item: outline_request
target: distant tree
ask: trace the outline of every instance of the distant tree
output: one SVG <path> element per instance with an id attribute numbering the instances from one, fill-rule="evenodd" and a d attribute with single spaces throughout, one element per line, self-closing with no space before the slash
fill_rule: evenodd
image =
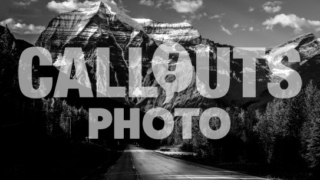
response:
<path id="1" fill-rule="evenodd" d="M 309 85 L 305 88 L 305 98 L 304 96 L 305 104 L 305 112 L 307 116 L 307 122 L 303 125 L 302 134 L 301 140 L 304 148 L 302 152 L 310 167 L 319 170 L 320 158 L 320 92 L 317 88 L 312 81 L 311 81 Z"/>
<path id="2" fill-rule="evenodd" d="M 11 53 L 15 45 L 15 39 L 11 33 L 10 32 L 9 28 L 6 26 L 3 34 L 1 35 L 0 39 L 0 43 L 2 46 L 1 51 L 0 53 L 3 54 L 7 54 Z"/>
<path id="3" fill-rule="evenodd" d="M 259 114 L 259 121 L 254 128 L 254 129 L 258 135 L 261 143 L 265 152 L 266 158 L 266 162 L 271 163 L 274 159 L 275 161 L 275 155 L 274 151 L 275 149 L 275 145 L 277 141 L 285 136 L 287 132 L 286 131 L 287 119 L 288 113 L 288 109 L 286 108 L 286 104 L 285 102 L 281 100 L 275 99 L 275 100 L 268 104 L 267 107 L 266 112 L 263 114 Z"/>
<path id="4" fill-rule="evenodd" d="M 310 138 L 307 142 L 308 145 L 307 148 L 308 151 L 305 156 L 309 163 L 311 168 L 316 168 L 314 169 L 320 170 L 319 167 L 320 169 L 320 118 L 316 118 L 316 119 L 312 121 L 311 131 L 310 134 Z"/>

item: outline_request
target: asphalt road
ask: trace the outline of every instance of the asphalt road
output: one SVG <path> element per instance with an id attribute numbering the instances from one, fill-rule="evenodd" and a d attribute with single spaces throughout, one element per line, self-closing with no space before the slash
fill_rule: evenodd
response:
<path id="1" fill-rule="evenodd" d="M 204 166 L 165 156 L 149 150 L 144 149 L 131 145 L 130 145 L 119 160 L 117 161 L 115 165 L 111 167 L 105 177 L 105 179 L 112 180 L 131 180 L 135 179 L 146 180 L 173 179 L 187 180 L 196 179 L 203 179 L 226 180 L 242 179 L 255 180 L 261 180 L 264 178 L 260 178 L 242 174 L 236 172 L 215 168 Z"/>

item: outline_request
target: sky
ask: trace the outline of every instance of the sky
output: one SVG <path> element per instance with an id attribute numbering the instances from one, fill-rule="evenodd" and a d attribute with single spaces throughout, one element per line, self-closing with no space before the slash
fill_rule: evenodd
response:
<path id="1" fill-rule="evenodd" d="M 258 0 L 107 0 L 113 1 L 124 11 L 133 18 L 146 18 L 161 22 L 173 23 L 187 21 L 195 27 L 200 33 L 204 37 L 223 44 L 227 44 L 239 47 L 274 47 L 302 34 L 312 33 L 320 38 L 320 0 L 284 0 L 280 1 Z M 0 7 L 0 25 L 7 25 L 16 38 L 23 39 L 33 44 L 50 21 L 60 13 L 70 11 L 79 7 L 83 4 L 85 0 L 12 0 L 3 2 Z"/>

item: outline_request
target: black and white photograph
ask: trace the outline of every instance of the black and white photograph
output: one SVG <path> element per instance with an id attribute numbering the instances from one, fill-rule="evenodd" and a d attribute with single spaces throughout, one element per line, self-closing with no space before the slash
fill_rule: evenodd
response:
<path id="1" fill-rule="evenodd" d="M 320 0 L 98 0 L 2 0 L 0 7 L 0 90 L 1 150 L 1 179 L 8 180 L 204 180 L 320 180 Z"/>

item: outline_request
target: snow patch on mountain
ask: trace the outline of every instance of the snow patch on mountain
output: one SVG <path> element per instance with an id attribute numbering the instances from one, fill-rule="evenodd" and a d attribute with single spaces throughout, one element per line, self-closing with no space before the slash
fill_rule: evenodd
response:
<path id="1" fill-rule="evenodd" d="M 151 19 L 139 18 L 133 18 L 133 20 L 134 20 L 141 24 L 144 23 L 148 23 L 153 21 Z"/>
<path id="2" fill-rule="evenodd" d="M 103 1 L 100 3 L 104 3 L 110 12 L 111 14 L 116 15 L 119 20 L 123 22 L 128 24 L 128 25 L 133 27 L 134 28 L 139 31 L 144 31 L 144 29 L 142 25 L 133 19 L 121 10 L 118 8 L 117 4 L 113 1 Z"/>
<path id="3" fill-rule="evenodd" d="M 146 33 L 152 38 L 159 41 L 171 41 L 178 42 L 182 44 L 186 42 L 191 42 L 192 40 L 199 39 L 201 36 L 198 30 L 197 30 L 189 23 L 185 21 L 186 22 L 174 23 L 165 23 L 153 21 L 148 21 L 144 20 L 146 21 L 140 21 L 141 23 L 144 27 Z"/>

